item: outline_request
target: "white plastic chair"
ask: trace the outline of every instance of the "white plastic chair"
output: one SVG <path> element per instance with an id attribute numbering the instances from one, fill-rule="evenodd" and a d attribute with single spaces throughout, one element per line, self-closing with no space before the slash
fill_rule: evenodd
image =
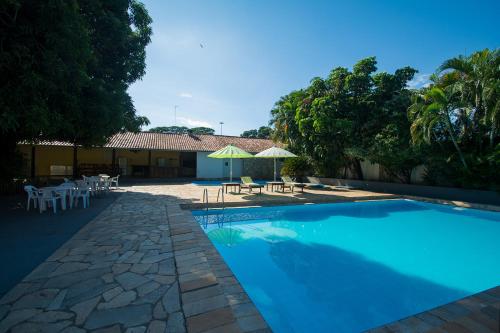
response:
<path id="1" fill-rule="evenodd" d="M 86 177 L 86 180 L 79 180 L 75 181 L 77 190 L 78 189 L 86 189 L 88 190 L 90 195 L 93 196 L 96 194 L 96 189 L 95 191 L 94 183 L 91 179 L 90 177 Z"/>
<path id="2" fill-rule="evenodd" d="M 92 176 L 90 177 L 86 177 L 84 180 L 89 184 L 91 191 L 91 193 L 89 194 L 93 195 L 97 194 L 101 191 L 100 182 L 100 177 L 96 176 Z"/>
<path id="3" fill-rule="evenodd" d="M 79 206 L 78 205 L 78 199 L 81 198 L 82 198 L 83 208 L 85 208 L 89 207 L 89 204 L 90 192 L 87 186 L 83 187 L 78 187 L 74 193 L 73 198 L 73 199 L 75 203 L 75 207 Z"/>
<path id="4" fill-rule="evenodd" d="M 33 201 L 34 208 L 37 208 L 37 204 L 39 199 L 39 192 L 37 188 L 33 186 L 29 185 L 25 186 L 24 187 L 25 192 L 26 191 L 28 195 L 27 204 L 27 209 L 29 212 L 31 200 L 32 201 Z"/>
<path id="5" fill-rule="evenodd" d="M 61 190 L 60 193 L 64 194 L 63 203 L 63 207 L 65 207 L 66 201 L 66 196 L 69 200 L 70 208 L 73 208 L 74 195 L 76 188 L 76 184 L 72 182 L 66 182 L 61 184 L 56 188 Z"/>
<path id="6" fill-rule="evenodd" d="M 109 183 L 111 188 L 112 187 L 114 183 L 115 186 L 115 188 L 116 190 L 119 186 L 119 179 L 120 175 L 115 176 L 117 177 L 113 177 L 109 179 Z"/>
<path id="7" fill-rule="evenodd" d="M 57 200 L 61 200 L 61 205 L 63 205 L 62 202 L 62 197 L 53 190 L 42 190 L 40 195 L 39 196 L 39 209 L 41 214 L 46 208 L 47 203 L 50 205 L 52 205 L 54 213 L 57 213 Z"/>
<path id="8" fill-rule="evenodd" d="M 107 193 L 108 192 L 110 191 L 111 183 L 109 179 L 107 178 L 101 178 L 100 182 L 99 183 L 100 188 Z"/>

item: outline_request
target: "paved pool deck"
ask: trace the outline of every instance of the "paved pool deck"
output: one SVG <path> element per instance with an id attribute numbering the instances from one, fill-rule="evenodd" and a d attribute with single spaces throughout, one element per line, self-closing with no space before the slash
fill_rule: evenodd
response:
<path id="1" fill-rule="evenodd" d="M 41 214 L 38 209 L 32 207 L 30 211 L 26 211 L 26 196 L 22 195 L 0 197 L 0 262 L 3 268 L 0 277 L 0 297 L 22 280 L 30 272 L 46 259 L 85 225 L 93 219 L 119 197 L 119 191 L 103 195 L 96 196 L 91 198 L 91 206 L 85 210 L 80 203 L 78 207 L 64 211 L 59 210 L 56 215 L 50 210 Z"/>
<path id="2" fill-rule="evenodd" d="M 270 332 L 269 327 L 193 217 L 190 211 L 182 208 L 195 207 L 201 203 L 203 187 L 187 184 L 154 185 L 154 183 L 127 187 L 126 191 L 0 299 L 0 332 L 176 332 Z M 500 311 L 500 288 L 495 288 L 467 299 L 379 328 L 375 332 L 492 332 Z M 225 205 L 251 205 L 317 202 L 336 202 L 395 198 L 391 195 L 361 191 L 306 190 L 306 193 L 284 193 L 266 192 L 262 195 L 245 193 L 225 195 Z M 216 204 L 217 187 L 209 187 L 209 202 Z"/>

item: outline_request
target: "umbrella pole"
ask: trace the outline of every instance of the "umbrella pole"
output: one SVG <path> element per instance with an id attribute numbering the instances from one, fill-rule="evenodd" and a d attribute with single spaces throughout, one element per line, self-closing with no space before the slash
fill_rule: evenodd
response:
<path id="1" fill-rule="evenodd" d="M 232 182 L 232 158 L 230 158 L 230 182 Z"/>
<path id="2" fill-rule="evenodd" d="M 274 158 L 274 180 L 275 182 L 277 177 L 276 164 L 276 158 Z"/>

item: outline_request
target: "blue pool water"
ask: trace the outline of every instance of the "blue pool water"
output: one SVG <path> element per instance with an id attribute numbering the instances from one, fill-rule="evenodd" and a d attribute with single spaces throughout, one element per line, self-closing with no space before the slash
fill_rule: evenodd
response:
<path id="1" fill-rule="evenodd" d="M 358 332 L 400 319 L 496 286 L 500 284 L 500 213 L 473 210 L 406 200 L 388 200 L 367 202 L 227 209 L 223 212 L 206 214 L 202 211 L 193 211 L 194 215 L 271 327 L 276 332 Z"/>

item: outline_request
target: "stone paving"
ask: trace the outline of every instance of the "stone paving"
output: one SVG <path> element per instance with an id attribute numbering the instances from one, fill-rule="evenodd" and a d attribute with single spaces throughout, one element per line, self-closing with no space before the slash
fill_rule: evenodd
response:
<path id="1" fill-rule="evenodd" d="M 191 212 L 181 208 L 200 202 L 203 187 L 177 184 L 133 186 L 95 219 L 83 228 L 0 300 L 0 332 L 102 332 L 126 332 L 130 333 L 145 332 L 271 332 L 269 327 L 223 260 L 192 216 Z M 267 193 L 260 198 L 274 198 L 275 202 L 307 202 L 315 199 L 337 201 L 389 198 L 393 196 L 362 191 L 310 191 L 304 194 Z M 467 304 L 472 307 L 489 302 L 482 311 L 488 314 L 499 308 L 500 297 L 497 289 L 483 297 L 478 296 Z M 226 202 L 244 205 L 265 203 L 265 199 L 255 199 L 253 194 L 225 195 Z M 424 331 L 421 325 L 410 331 L 408 323 L 417 320 L 412 317 L 401 325 L 381 327 L 376 332 Z M 209 192 L 210 199 L 215 200 L 218 187 L 212 187 Z M 454 332 L 447 328 L 435 332 Z M 452 315 L 441 320 L 453 320 Z"/>
<path id="2" fill-rule="evenodd" d="M 183 201 L 177 196 L 175 187 L 162 186 L 132 188 L 80 231 L 4 296 L 0 301 L 0 332 L 135 332 L 268 332 L 267 325 L 190 213 L 180 208 L 179 203 Z"/>
<path id="3" fill-rule="evenodd" d="M 460 300 L 389 324 L 367 331 L 371 333 L 421 332 L 438 333 L 452 332 L 463 333 L 496 333 L 500 332 L 500 286 Z"/>
<path id="4" fill-rule="evenodd" d="M 0 332 L 29 332 L 33 331 L 48 332 L 82 332 L 104 328 L 106 332 L 135 332 L 154 331 L 185 332 L 179 293 L 179 286 L 164 199 L 141 193 L 126 193 L 54 253 L 0 300 Z"/>

